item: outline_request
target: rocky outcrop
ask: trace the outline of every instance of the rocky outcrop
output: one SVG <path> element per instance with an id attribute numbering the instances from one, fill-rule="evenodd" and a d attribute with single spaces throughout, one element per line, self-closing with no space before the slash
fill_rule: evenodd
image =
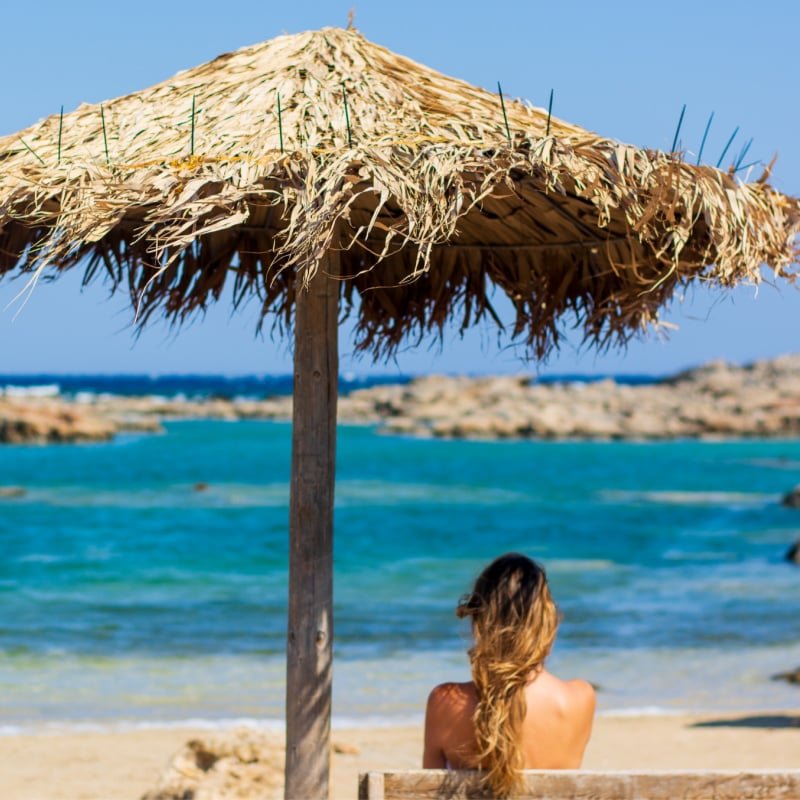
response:
<path id="1" fill-rule="evenodd" d="M 541 384 L 524 377 L 503 377 L 470 379 L 433 376 L 419 379 L 404 387 L 383 387 L 357 392 L 362 403 L 371 396 L 384 415 L 383 429 L 390 433 L 443 437 L 577 439 L 647 439 L 800 436 L 800 355 L 738 367 L 717 362 L 655 384 L 631 386 L 606 380 L 590 383 Z"/>
<path id="2" fill-rule="evenodd" d="M 800 667 L 797 668 L 783 673 L 782 672 L 772 676 L 772 680 L 783 681 L 793 684 L 797 684 L 800 685 Z"/>
<path id="3" fill-rule="evenodd" d="M 800 508 L 800 485 L 796 486 L 784 495 L 781 500 L 781 504 L 790 508 Z"/>
<path id="4" fill-rule="evenodd" d="M 785 560 L 796 565 L 800 566 L 800 540 L 798 540 L 788 550 L 785 555 Z"/>
<path id="5" fill-rule="evenodd" d="M 189 741 L 174 757 L 155 787 L 144 795 L 141 800 L 249 800 L 253 798 L 282 798 L 284 748 L 276 735 L 241 729 L 230 733 L 211 735 Z"/>
<path id="6" fill-rule="evenodd" d="M 154 788 L 143 795 L 141 800 L 241 800 L 283 798 L 283 774 L 285 751 L 282 735 L 242 728 L 229 732 L 218 733 L 191 740 L 174 756 Z M 357 756 L 361 752 L 358 747 L 350 743 L 333 741 L 330 746 L 333 756 Z"/>
<path id="7" fill-rule="evenodd" d="M 0 442 L 9 444 L 32 443 L 83 442 L 104 441 L 113 437 L 117 430 L 117 425 L 99 415 L 89 413 L 64 403 L 54 402 L 13 402 L 0 400 Z"/>
<path id="8" fill-rule="evenodd" d="M 800 437 L 800 354 L 738 367 L 717 361 L 657 383 L 632 386 L 605 380 L 588 383 L 539 383 L 529 376 L 467 377 L 426 376 L 406 384 L 382 385 L 351 392 L 339 399 L 339 422 L 377 424 L 384 433 L 449 438 L 629 439 L 650 440 L 681 438 L 775 437 Z M 159 432 L 163 420 L 185 419 L 262 420 L 290 420 L 292 405 L 291 397 L 281 396 L 255 400 L 224 399 L 185 400 L 150 397 L 112 397 L 103 394 L 80 403 L 29 400 L 23 405 L 0 399 L 0 441 L 82 441 L 108 437 L 119 431 Z"/>

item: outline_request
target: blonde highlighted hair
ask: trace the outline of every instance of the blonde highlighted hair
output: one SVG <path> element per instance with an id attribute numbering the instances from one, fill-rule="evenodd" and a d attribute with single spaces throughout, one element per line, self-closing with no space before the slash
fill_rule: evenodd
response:
<path id="1" fill-rule="evenodd" d="M 457 608 L 457 615 L 471 619 L 474 644 L 469 653 L 477 700 L 474 722 L 478 751 L 478 765 L 485 773 L 485 783 L 497 797 L 506 797 L 518 787 L 525 761 L 520 742 L 521 727 L 527 711 L 524 688 L 541 671 L 555 639 L 559 620 L 557 610 L 548 587 L 545 569 L 522 554 L 510 553 L 497 558 L 477 578 L 472 592 L 462 598 Z"/>

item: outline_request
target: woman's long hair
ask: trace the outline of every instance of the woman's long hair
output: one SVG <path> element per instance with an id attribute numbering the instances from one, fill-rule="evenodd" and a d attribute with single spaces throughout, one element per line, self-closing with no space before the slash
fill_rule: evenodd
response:
<path id="1" fill-rule="evenodd" d="M 558 612 L 550 594 L 544 569 L 526 556 L 512 553 L 497 558 L 477 578 L 472 592 L 462 598 L 457 608 L 458 617 L 470 617 L 474 642 L 469 654 L 477 698 L 474 720 L 480 768 L 485 771 L 485 782 L 498 797 L 506 797 L 518 786 L 525 760 L 520 744 L 520 730 L 527 711 L 524 688 L 541 670 L 554 642 L 558 625 Z"/>

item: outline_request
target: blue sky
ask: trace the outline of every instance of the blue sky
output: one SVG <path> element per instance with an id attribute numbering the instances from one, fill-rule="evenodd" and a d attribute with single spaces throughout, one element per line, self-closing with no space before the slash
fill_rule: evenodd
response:
<path id="1" fill-rule="evenodd" d="M 797 105 L 796 37 L 800 28 L 800 4 L 786 0 L 662 3 L 622 0 L 560 2 L 378 2 L 203 2 L 139 0 L 128 5 L 94 2 L 10 4 L 3 9 L 4 46 L 0 52 L 0 72 L 5 76 L 0 114 L 0 135 L 13 132 L 64 106 L 68 111 L 84 101 L 95 102 L 143 88 L 227 51 L 283 33 L 346 23 L 349 6 L 355 5 L 356 26 L 370 39 L 446 73 L 492 89 L 499 79 L 506 93 L 545 105 L 551 86 L 555 92 L 554 114 L 603 134 L 643 146 L 669 148 L 682 105 L 688 105 L 681 137 L 687 149 L 695 151 L 710 111 L 716 112 L 706 153 L 719 153 L 736 125 L 742 126 L 737 145 L 754 136 L 751 155 L 766 160 L 779 153 L 773 183 L 784 191 L 800 195 L 800 112 Z M 128 326 L 132 315 L 123 297 L 109 300 L 102 284 L 81 291 L 77 273 L 39 287 L 24 308 L 10 303 L 22 285 L 18 282 L 0 282 L 0 372 L 169 372 L 262 373 L 291 371 L 291 354 L 286 342 L 255 338 L 255 309 L 232 316 L 226 304 L 176 334 L 156 325 L 137 340 Z M 664 316 L 681 327 L 665 341 L 652 336 L 630 345 L 626 351 L 601 354 L 579 349 L 580 338 L 574 335 L 541 369 L 546 372 L 667 372 L 714 358 L 745 361 L 799 349 L 800 291 L 785 285 L 740 288 L 728 294 L 696 288 Z M 536 369 L 521 362 L 492 329 L 472 331 L 462 339 L 449 332 L 442 348 L 409 348 L 388 364 L 353 358 L 346 326 L 341 335 L 342 369 L 363 372 L 511 372 Z"/>

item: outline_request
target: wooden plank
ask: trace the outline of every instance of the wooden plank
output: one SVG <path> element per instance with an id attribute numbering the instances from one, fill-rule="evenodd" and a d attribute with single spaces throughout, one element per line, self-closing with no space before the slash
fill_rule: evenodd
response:
<path id="1" fill-rule="evenodd" d="M 371 772 L 359 775 L 359 800 L 385 800 L 384 785 L 384 773 L 378 772 Z"/>
<path id="2" fill-rule="evenodd" d="M 525 792 L 514 797 L 544 800 L 670 800 L 800 800 L 800 770 L 702 771 L 656 771 L 652 772 L 630 771 L 605 772 L 591 771 L 532 771 L 525 771 Z M 417 770 L 411 771 L 382 773 L 383 781 L 381 800 L 455 800 L 492 797 L 481 787 L 479 773 L 471 771 Z M 359 797 L 363 800 L 372 800 L 372 796 L 366 792 L 366 781 Z"/>
<path id="3" fill-rule="evenodd" d="M 332 614 L 333 528 L 336 422 L 338 383 L 338 304 L 339 282 L 327 276 L 339 274 L 339 252 L 331 250 L 322 260 L 308 290 L 296 291 L 292 454 L 290 496 L 290 551 L 287 655 L 285 797 L 289 800 L 322 800 L 328 797 L 330 761 L 330 733 L 333 623 Z"/>

